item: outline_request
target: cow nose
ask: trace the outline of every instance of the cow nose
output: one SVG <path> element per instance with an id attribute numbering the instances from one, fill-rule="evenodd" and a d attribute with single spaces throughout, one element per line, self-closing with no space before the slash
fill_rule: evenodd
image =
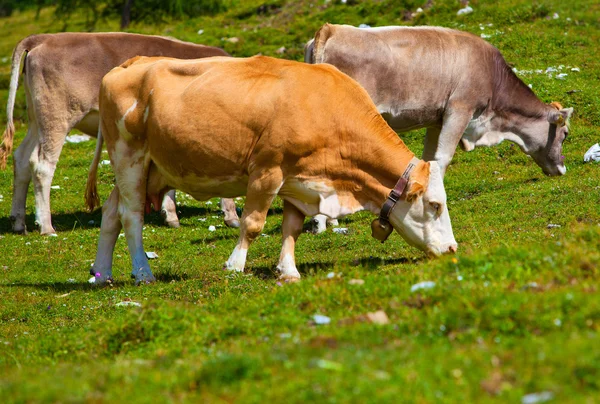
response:
<path id="1" fill-rule="evenodd" d="M 457 251 L 457 245 L 450 245 L 448 248 L 447 254 L 448 253 L 455 254 Z"/>

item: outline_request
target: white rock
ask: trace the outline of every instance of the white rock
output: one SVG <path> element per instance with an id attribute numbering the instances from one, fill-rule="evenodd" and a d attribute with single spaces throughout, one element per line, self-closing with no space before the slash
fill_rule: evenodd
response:
<path id="1" fill-rule="evenodd" d="M 552 400 L 554 397 L 554 393 L 553 393 L 549 391 L 543 391 L 545 392 L 534 393 L 528 394 L 522 397 L 521 402 L 523 404 L 535 404 L 544 402 Z"/>
<path id="2" fill-rule="evenodd" d="M 216 231 L 216 227 L 214 225 L 210 225 L 208 228 L 208 230 L 212 232 Z"/>
<path id="3" fill-rule="evenodd" d="M 314 314 L 316 315 L 313 315 L 313 321 L 318 325 L 325 325 L 330 323 L 331 321 L 332 320 L 328 317 L 323 315 L 318 314 Z"/>
<path id="4" fill-rule="evenodd" d="M 234 43 L 234 44 L 239 42 L 239 38 L 235 37 L 230 38 L 226 39 L 227 42 Z"/>
<path id="5" fill-rule="evenodd" d="M 331 272 L 329 273 L 328 273 L 326 277 L 329 279 L 331 279 L 335 277 L 335 272 Z"/>
<path id="6" fill-rule="evenodd" d="M 584 160 L 585 162 L 596 161 L 600 161 L 600 144 L 596 143 L 598 144 L 593 145 L 585 154 L 584 156 Z"/>
<path id="7" fill-rule="evenodd" d="M 280 55 L 285 53 L 286 49 L 283 45 L 282 47 L 278 48 L 275 52 Z"/>
<path id="8" fill-rule="evenodd" d="M 101 165 L 110 165 L 110 160 L 102 160 L 100 164 Z"/>
<path id="9" fill-rule="evenodd" d="M 566 73 L 561 73 L 557 75 L 556 74 L 556 78 L 562 80 L 563 80 L 569 75 Z"/>
<path id="10" fill-rule="evenodd" d="M 420 7 L 418 8 L 417 8 L 415 12 L 418 13 L 422 13 L 424 10 Z"/>
<path id="11" fill-rule="evenodd" d="M 562 226 L 558 224 L 553 224 L 551 223 L 547 225 L 548 230 L 549 229 L 555 228 L 559 228 Z"/>
<path id="12" fill-rule="evenodd" d="M 469 14 L 473 12 L 473 8 L 469 6 L 466 6 L 465 8 L 458 10 L 457 14 L 458 16 L 463 15 Z"/>
<path id="13" fill-rule="evenodd" d="M 88 283 L 93 284 L 97 281 L 96 280 L 94 276 L 92 276 L 89 280 L 88 278 Z"/>
<path id="14" fill-rule="evenodd" d="M 203 29 L 199 29 L 197 32 L 198 35 L 202 35 L 204 31 Z"/>
<path id="15" fill-rule="evenodd" d="M 370 28 L 371 26 L 367 24 L 361 23 L 363 24 L 360 24 L 358 28 Z"/>
<path id="16" fill-rule="evenodd" d="M 484 39 L 488 39 L 492 37 L 492 35 L 482 33 L 481 35 L 480 33 L 480 37 Z"/>
<path id="17" fill-rule="evenodd" d="M 433 288 L 435 286 L 435 282 L 431 281 L 425 281 L 413 285 L 411 288 L 411 292 L 414 292 L 418 290 L 425 290 Z"/>
<path id="18" fill-rule="evenodd" d="M 559 18 L 559 14 L 558 13 L 554 13 L 552 18 L 554 19 L 558 19 Z"/>
<path id="19" fill-rule="evenodd" d="M 149 259 L 154 259 L 158 258 L 158 256 L 155 252 L 149 251 L 150 252 L 146 252 L 146 257 Z"/>
<path id="20" fill-rule="evenodd" d="M 366 315 L 370 322 L 374 324 L 384 325 L 389 323 L 389 319 L 387 315 L 384 311 L 380 310 L 375 312 L 369 313 Z"/>
<path id="21" fill-rule="evenodd" d="M 60 186 L 56 185 L 52 186 L 51 185 L 51 189 L 56 189 L 54 190 L 59 189 L 60 189 Z"/>
<path id="22" fill-rule="evenodd" d="M 143 306 L 139 303 L 134 301 L 123 301 L 118 303 L 114 306 L 126 307 L 124 306 L 134 306 L 139 307 Z"/>
<path id="23" fill-rule="evenodd" d="M 88 141 L 92 138 L 90 136 L 83 134 L 85 135 L 75 135 L 67 136 L 65 140 L 66 143 L 79 143 Z"/>
<path id="24" fill-rule="evenodd" d="M 580 72 L 580 68 L 576 67 L 574 67 L 570 69 L 572 70 L 570 71 L 575 72 Z"/>
<path id="25" fill-rule="evenodd" d="M 348 228 L 333 228 L 333 232 L 339 234 L 343 234 L 345 235 L 349 233 L 349 232 Z"/>

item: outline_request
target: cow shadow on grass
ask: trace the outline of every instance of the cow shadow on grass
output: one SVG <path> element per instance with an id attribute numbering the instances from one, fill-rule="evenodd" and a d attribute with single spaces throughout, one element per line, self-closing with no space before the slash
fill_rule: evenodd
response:
<path id="1" fill-rule="evenodd" d="M 101 209 L 97 209 L 93 212 L 84 211 L 66 212 L 61 212 L 52 214 L 52 223 L 57 233 L 66 232 L 70 232 L 76 229 L 84 229 L 99 228 L 101 224 L 102 214 Z M 181 219 L 197 217 L 204 217 L 208 215 L 217 215 L 222 216 L 221 212 L 207 209 L 203 207 L 187 206 L 180 206 L 177 210 L 178 217 Z M 150 225 L 160 227 L 165 226 L 163 219 L 159 212 L 154 212 L 144 215 L 144 223 Z M 0 234 L 8 234 L 12 233 L 12 223 L 9 216 L 0 218 Z M 29 232 L 35 232 L 39 229 L 35 224 L 35 214 L 28 214 L 26 217 L 26 225 Z M 197 224 L 181 223 L 181 227 L 193 227 Z"/>

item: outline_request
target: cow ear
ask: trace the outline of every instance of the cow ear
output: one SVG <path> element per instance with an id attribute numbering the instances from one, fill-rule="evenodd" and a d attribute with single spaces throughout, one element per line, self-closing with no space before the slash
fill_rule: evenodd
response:
<path id="1" fill-rule="evenodd" d="M 425 187 L 422 183 L 414 181 L 409 184 L 409 187 L 406 193 L 406 201 L 410 203 L 414 202 L 415 200 L 423 195 L 425 191 Z"/>
<path id="2" fill-rule="evenodd" d="M 406 194 L 406 200 L 411 203 L 418 198 L 423 196 L 427 188 L 427 184 L 429 183 L 430 167 L 430 162 L 421 161 L 414 170 L 411 177 Z"/>
<path id="3" fill-rule="evenodd" d="M 549 113 L 548 118 L 549 123 L 554 124 L 560 127 L 565 125 L 571 116 L 573 112 L 573 108 L 562 108 L 562 109 Z"/>

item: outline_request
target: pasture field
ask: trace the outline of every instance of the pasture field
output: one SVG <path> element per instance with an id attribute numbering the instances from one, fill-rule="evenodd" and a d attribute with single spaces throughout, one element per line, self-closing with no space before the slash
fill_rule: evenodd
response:
<path id="1" fill-rule="evenodd" d="M 507 143 L 466 153 L 459 150 L 444 180 L 459 254 L 430 260 L 395 234 L 383 245 L 370 237 L 371 213 L 361 213 L 339 220 L 349 233 L 302 234 L 295 255 L 303 278 L 298 284 L 279 284 L 273 271 L 280 251 L 281 200 L 274 203 L 263 234 L 249 250 L 246 274 L 227 273 L 221 269 L 237 240 L 238 230 L 223 227 L 217 199 L 199 203 L 179 192 L 180 229 L 166 229 L 157 213 L 146 216 L 145 249 L 159 254 L 150 264 L 159 282 L 137 288 L 129 277 L 130 263 L 124 237 L 116 243 L 113 287 L 93 288 L 87 281 L 96 250 L 101 214 L 84 212 L 83 193 L 95 141 L 65 145 L 53 183 L 51 212 L 58 237 L 41 237 L 34 229 L 33 192 L 28 196 L 28 236 L 12 235 L 9 221 L 12 187 L 12 161 L 0 175 L 0 402 L 396 402 L 520 402 L 528 394 L 558 402 L 600 402 L 600 163 L 583 163 L 583 153 L 600 139 L 600 3 L 593 1 L 472 1 L 473 13 L 457 17 L 458 1 L 433 0 L 433 6 L 405 22 L 406 9 L 414 12 L 424 1 L 263 1 L 230 1 L 222 14 L 154 25 L 132 25 L 130 32 L 155 33 L 222 47 L 237 57 L 261 53 L 301 61 L 304 44 L 324 22 L 373 25 L 408 24 L 444 25 L 488 36 L 544 102 L 558 101 L 575 111 L 564 149 L 568 171 L 562 178 L 548 178 L 517 146 Z M 31 33 L 59 31 L 63 27 L 46 8 L 36 22 L 33 10 L 0 20 L 0 121 L 4 127 L 11 52 L 18 40 Z M 105 201 L 112 187 L 113 176 L 109 164 L 100 167 L 100 194 Z M 422 152 L 423 130 L 401 135 L 412 151 Z M 383 310 L 390 321 L 385 324 L 370 323 L 367 313 Z M 20 89 L 15 116 L 24 120 L 24 93 Z M 411 292 L 413 284 L 433 280 L 435 287 Z M 118 21 L 102 21 L 96 30 L 116 30 Z M 83 16 L 68 23 L 67 30 L 82 29 Z M 18 125 L 16 145 L 25 137 L 26 125 Z M 316 313 L 330 318 L 330 324 L 315 324 Z M 120 302 L 138 302 L 141 306 L 120 306 Z M 236 44 L 222 38 L 240 38 Z"/>

